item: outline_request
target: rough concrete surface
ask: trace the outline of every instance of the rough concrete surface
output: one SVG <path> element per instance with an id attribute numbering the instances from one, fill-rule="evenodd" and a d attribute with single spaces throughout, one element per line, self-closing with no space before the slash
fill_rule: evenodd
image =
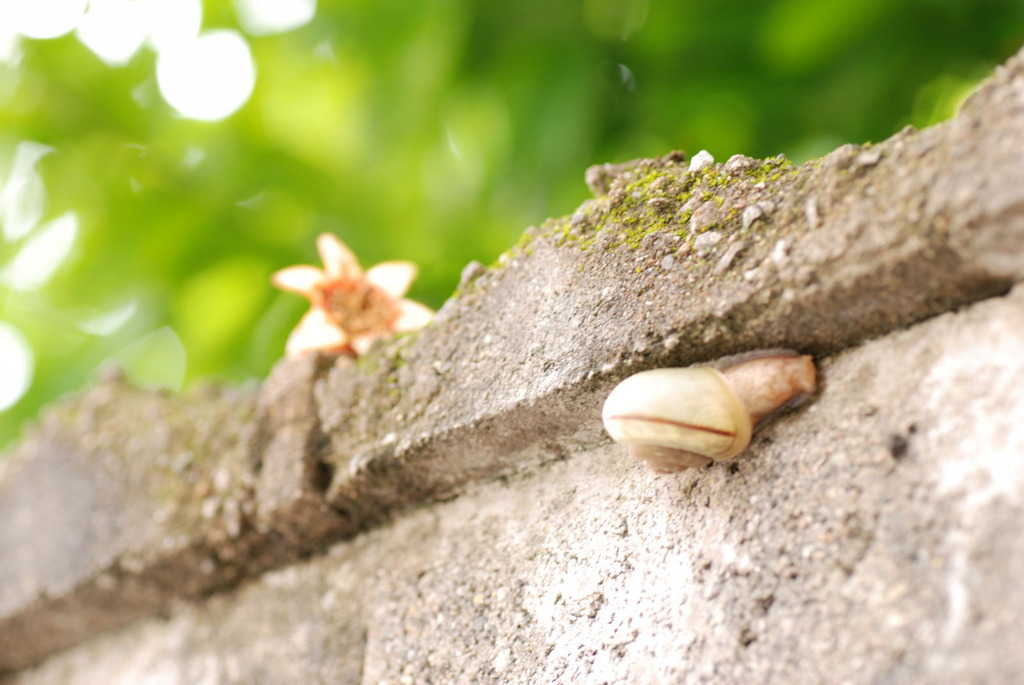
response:
<path id="1" fill-rule="evenodd" d="M 167 619 L 149 619 L 60 655 L 10 681 L 19 685 L 59 683 L 211 682 L 514 683 L 574 682 L 1011 683 L 1024 673 L 1024 598 L 1017 581 L 1024 568 L 1024 540 L 1018 529 L 1024 510 L 1024 355 L 1024 288 L 822 360 L 824 390 L 814 403 L 777 421 L 738 460 L 668 477 L 655 476 L 612 445 L 578 453 L 507 480 L 481 484 L 455 501 L 422 508 L 311 560 L 266 575 L 231 595 L 176 607 Z"/>
<path id="2" fill-rule="evenodd" d="M 1024 669 L 1009 640 L 1021 629 L 1024 601 L 1011 582 L 1024 571 L 1013 525 L 1020 508 L 1021 294 L 1002 298 L 1024 274 L 1024 61 L 1018 55 L 969 99 L 955 120 L 923 131 L 906 130 L 875 146 L 847 146 L 803 166 L 739 156 L 692 173 L 680 153 L 588 171 L 595 197 L 570 216 L 533 229 L 492 269 L 470 269 L 432 327 L 378 346 L 361 360 L 308 357 L 281 362 L 257 393 L 211 388 L 182 397 L 136 390 L 114 379 L 52 408 L 0 468 L 0 670 L 22 683 L 73 675 L 85 682 L 131 681 L 151 668 L 174 682 L 301 679 L 325 681 L 568 680 L 800 680 L 999 682 Z M 776 422 L 738 462 L 659 480 L 623 459 L 600 429 L 599 406 L 616 381 L 640 369 L 697 362 L 744 350 L 790 346 L 821 360 L 823 387 L 811 405 Z"/>
<path id="3" fill-rule="evenodd" d="M 168 597 L 198 596 L 247 576 L 252 553 L 243 541 L 242 531 L 252 474 L 244 444 L 253 410 L 253 392 L 201 389 L 185 399 L 137 390 L 112 377 L 72 406 L 51 407 L 38 428 L 5 462 L 0 500 L 0 670 L 31 662 L 50 652 L 165 606 Z"/>

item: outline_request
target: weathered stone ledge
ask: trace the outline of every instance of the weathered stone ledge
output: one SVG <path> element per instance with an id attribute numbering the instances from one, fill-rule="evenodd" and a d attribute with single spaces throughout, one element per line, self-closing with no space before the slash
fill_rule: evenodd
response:
<path id="1" fill-rule="evenodd" d="M 969 100 L 955 120 L 923 131 L 907 130 L 874 147 L 845 146 L 821 160 L 797 167 L 738 158 L 691 175 L 677 156 L 593 171 L 589 178 L 600 194 L 573 215 L 527 232 L 527 239 L 490 271 L 470 272 L 430 329 L 384 346 L 355 364 L 312 358 L 281 362 L 259 392 L 203 391 L 183 398 L 139 391 L 112 380 L 51 410 L 1 467 L 0 498 L 0 670 L 21 668 L 96 633 L 166 608 L 173 599 L 203 596 L 350 536 L 410 505 L 460 493 L 469 483 L 517 473 L 605 443 L 598 418 L 600 402 L 615 380 L 644 367 L 686 364 L 752 348 L 786 346 L 821 356 L 974 301 L 1007 292 L 1024 270 L 1024 68 L 1018 55 Z"/>
<path id="2" fill-rule="evenodd" d="M 511 251 L 497 267 L 463 284 L 432 326 L 411 344 L 402 340 L 361 365 L 332 367 L 316 385 L 320 422 L 332 442 L 325 459 L 336 467 L 327 498 L 354 520 L 381 518 L 402 504 L 457 492 L 465 482 L 525 468 L 604 441 L 598 417 L 600 403 L 613 382 L 641 368 L 689 364 L 749 349 L 784 346 L 821 356 L 973 301 L 1007 291 L 1024 273 L 1024 90 L 1021 61 L 1017 59 L 994 76 L 951 122 L 922 131 L 906 130 L 875 147 L 844 146 L 822 159 L 797 167 L 739 158 L 692 176 L 677 155 L 593 171 L 593 187 L 607 191 L 572 215 L 528 231 L 525 245 Z M 712 229 L 721 237 L 704 252 L 699 246 Z"/>
<path id="3" fill-rule="evenodd" d="M 142 620 L 87 642 L 18 674 L 10 685 L 257 682 L 318 683 L 726 683 L 1014 683 L 1024 671 L 1024 595 L 1018 587 L 1024 552 L 1019 522 L 1024 514 L 1024 423 L 1024 285 L 1004 297 L 991 298 L 819 360 L 829 387 L 807 410 L 782 417 L 738 461 L 660 478 L 609 443 L 512 478 L 478 483 L 454 500 L 419 508 L 312 558 L 269 573 L 204 602 L 178 603 L 163 617 Z"/>

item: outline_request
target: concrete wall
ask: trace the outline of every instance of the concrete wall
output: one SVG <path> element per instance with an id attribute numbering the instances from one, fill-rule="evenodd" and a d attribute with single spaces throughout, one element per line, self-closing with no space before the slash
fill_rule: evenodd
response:
<path id="1" fill-rule="evenodd" d="M 318 357 L 282 362 L 258 393 L 207 389 L 182 398 L 141 392 L 114 379 L 51 410 L 4 464 L 0 484 L 0 662 L 9 683 L 264 682 L 1016 682 L 1024 675 L 1021 512 L 1024 502 L 1024 296 L 1024 165 L 1024 67 L 1016 57 L 969 100 L 955 121 L 924 131 L 908 130 L 870 149 L 848 146 L 803 167 L 738 158 L 692 175 L 679 155 L 587 173 L 596 197 L 572 216 L 542 225 L 491 270 L 471 268 L 432 328 L 380 347 L 357 364 Z M 771 423 L 738 459 L 673 476 L 654 476 L 603 437 L 598 408 L 614 382 L 642 368 L 692 363 L 747 349 L 782 345 L 815 354 L 823 385 L 811 402 Z"/>

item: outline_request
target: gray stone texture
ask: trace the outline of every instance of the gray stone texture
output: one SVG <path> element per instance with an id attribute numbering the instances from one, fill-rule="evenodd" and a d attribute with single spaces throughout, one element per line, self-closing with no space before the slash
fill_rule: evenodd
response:
<path id="1" fill-rule="evenodd" d="M 195 597 L 232 584 L 248 574 L 252 556 L 243 535 L 252 477 L 244 444 L 253 411 L 253 393 L 202 389 L 183 399 L 136 390 L 113 377 L 78 400 L 49 409 L 36 430 L 4 461 L 0 500 L 0 670 L 21 665 L 101 631 L 164 608 L 168 596 Z"/>
<path id="2" fill-rule="evenodd" d="M 825 388 L 815 403 L 775 421 L 738 460 L 667 477 L 654 475 L 614 445 L 602 446 L 504 479 L 477 485 L 452 501 L 421 508 L 329 550 L 325 555 L 266 574 L 233 593 L 175 607 L 167 619 L 146 619 L 80 646 L 12 679 L 21 685 L 73 682 L 278 682 L 562 682 L 1011 683 L 1024 673 L 1024 595 L 1018 589 L 1024 554 L 1019 522 L 1024 514 L 1024 355 L 1024 288 L 875 340 L 822 360 Z"/>
<path id="3" fill-rule="evenodd" d="M 311 357 L 281 362 L 258 393 L 212 388 L 179 397 L 131 389 L 115 379 L 53 408 L 0 466 L 0 662 L 10 683 L 233 682 L 1014 682 L 1023 677 L 1024 539 L 1018 531 L 1024 494 L 1024 289 L 1024 168 L 1024 58 L 1016 57 L 994 75 L 949 123 L 866 147 L 846 146 L 801 167 L 738 156 L 691 174 L 682 155 L 593 168 L 586 177 L 596 196 L 572 215 L 534 229 L 492 269 L 471 269 L 429 329 L 379 346 L 360 361 Z M 823 385 L 811 402 L 771 423 L 737 460 L 667 477 L 650 474 L 603 436 L 600 403 L 617 380 L 641 369 L 698 362 L 749 349 L 781 346 L 816 355 Z"/>

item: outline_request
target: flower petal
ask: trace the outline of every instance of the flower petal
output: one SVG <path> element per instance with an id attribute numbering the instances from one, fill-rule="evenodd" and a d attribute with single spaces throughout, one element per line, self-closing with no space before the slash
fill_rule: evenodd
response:
<path id="1" fill-rule="evenodd" d="M 293 356 L 309 350 L 338 350 L 347 346 L 348 342 L 348 336 L 332 322 L 326 312 L 317 308 L 313 308 L 303 317 L 290 335 L 286 344 L 286 353 Z"/>
<path id="2" fill-rule="evenodd" d="M 302 265 L 284 268 L 274 273 L 271 278 L 272 283 L 280 289 L 309 297 L 313 290 L 324 278 L 324 272 L 315 267 Z"/>
<path id="3" fill-rule="evenodd" d="M 405 294 L 418 273 L 416 265 L 410 262 L 402 261 L 389 261 L 380 263 L 370 268 L 365 275 L 367 280 L 393 297 L 398 298 Z"/>
<path id="4" fill-rule="evenodd" d="M 432 321 L 434 314 L 433 310 L 420 303 L 406 299 L 400 301 L 400 314 L 392 326 L 393 330 L 397 332 L 405 332 L 418 330 L 424 327 Z"/>
<path id="5" fill-rule="evenodd" d="M 358 279 L 362 277 L 362 270 L 355 255 L 348 247 L 332 234 L 324 233 L 317 237 L 317 247 L 327 275 L 331 279 Z"/>

